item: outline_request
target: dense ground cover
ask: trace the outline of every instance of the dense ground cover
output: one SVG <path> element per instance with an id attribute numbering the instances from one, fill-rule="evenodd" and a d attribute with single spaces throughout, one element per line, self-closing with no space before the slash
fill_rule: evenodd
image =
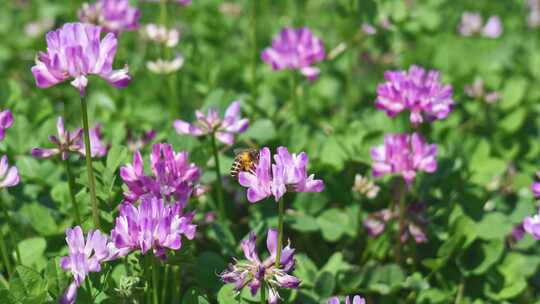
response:
<path id="1" fill-rule="evenodd" d="M 194 1 L 79 1 L 13 0 L 0 3 L 0 209 L 0 303 L 336 303 L 348 301 L 374 303 L 534 303 L 539 296 L 540 226 L 535 198 L 540 196 L 540 183 L 534 173 L 540 168 L 540 105 L 539 1 L 396 0 Z"/>

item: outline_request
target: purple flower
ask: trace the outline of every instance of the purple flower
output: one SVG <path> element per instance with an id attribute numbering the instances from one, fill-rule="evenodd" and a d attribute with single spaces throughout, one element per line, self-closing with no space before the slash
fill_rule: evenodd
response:
<path id="1" fill-rule="evenodd" d="M 488 20 L 484 26 L 482 16 L 478 13 L 464 12 L 461 19 L 461 22 L 458 29 L 461 35 L 466 37 L 475 35 L 480 34 L 484 37 L 490 38 L 494 39 L 499 37 L 503 31 L 502 22 L 498 16 L 490 16 Z"/>
<path id="2" fill-rule="evenodd" d="M 0 112 L 0 141 L 1 141 L 5 138 L 5 134 L 6 130 L 12 126 L 14 120 L 13 115 L 10 110 L 5 110 Z"/>
<path id="3" fill-rule="evenodd" d="M 462 36 L 472 36 L 472 35 L 480 32 L 482 28 L 483 21 L 481 16 L 479 13 L 465 12 L 462 15 L 461 22 L 459 26 L 459 31 Z"/>
<path id="4" fill-rule="evenodd" d="M 358 295 L 357 295 L 353 297 L 352 302 L 350 301 L 349 296 L 346 296 L 345 299 L 345 304 L 365 304 L 366 302 L 366 300 L 360 296 Z M 327 301 L 327 304 L 339 304 L 341 303 L 338 297 L 333 297 Z"/>
<path id="5" fill-rule="evenodd" d="M 426 233 L 426 228 L 428 221 L 425 217 L 425 213 L 426 205 L 422 203 L 414 203 L 408 206 L 405 221 L 405 226 L 406 228 L 401 236 L 401 242 L 404 243 L 409 239 L 409 235 L 413 237 L 416 243 L 424 243 L 428 241 Z"/>
<path id="6" fill-rule="evenodd" d="M 111 232 L 111 236 L 114 241 L 116 247 L 119 251 L 119 255 L 124 256 L 130 252 L 138 249 L 144 254 L 152 249 L 155 256 L 165 260 L 166 256 L 166 249 L 179 250 L 182 245 L 182 234 L 190 240 L 194 238 L 196 226 L 191 223 L 195 212 L 184 214 L 183 210 L 184 204 L 179 203 L 165 204 L 161 198 L 149 197 L 144 197 L 138 207 L 128 202 L 124 203 L 120 206 L 120 213 L 115 222 L 115 227 Z"/>
<path id="7" fill-rule="evenodd" d="M 82 8 L 78 12 L 80 20 L 85 23 L 90 23 L 102 26 L 105 32 L 110 32 L 117 35 L 122 32 L 127 31 L 133 31 L 139 28 L 140 10 L 130 6 L 130 0 L 98 0 L 92 4 L 84 3 Z"/>
<path id="8" fill-rule="evenodd" d="M 531 189 L 535 198 L 540 198 L 540 182 L 533 182 L 531 186 Z M 539 180 L 540 178 L 540 172 L 539 170 L 536 174 L 538 178 Z"/>
<path id="9" fill-rule="evenodd" d="M 116 52 L 117 40 L 114 34 L 109 33 L 100 41 L 101 27 L 89 24 L 75 23 L 67 23 L 61 28 L 47 33 L 46 37 L 47 43 L 47 52 L 40 52 L 36 59 L 36 65 L 32 67 L 32 72 L 35 78 L 36 84 L 39 88 L 48 88 L 71 78 L 75 79 L 70 83 L 79 90 L 80 94 L 84 97 L 89 75 L 97 75 L 119 88 L 127 86 L 130 80 L 127 66 L 119 70 L 113 70 L 112 65 Z"/>
<path id="10" fill-rule="evenodd" d="M 383 209 L 373 213 L 368 216 L 363 222 L 363 224 L 366 229 L 368 233 L 371 237 L 377 237 L 385 231 L 386 227 L 386 223 L 391 219 L 395 217 L 395 214 L 389 209 Z"/>
<path id="11" fill-rule="evenodd" d="M 98 230 L 88 232 L 87 237 L 85 242 L 81 226 L 77 226 L 72 229 L 70 228 L 66 229 L 66 241 L 69 248 L 69 252 L 68 256 L 62 257 L 60 261 L 60 266 L 66 271 L 71 271 L 74 279 L 73 283 L 69 286 L 60 303 L 74 303 L 77 293 L 76 289 L 82 284 L 89 272 L 101 272 L 101 263 L 107 261 L 115 259 L 119 254 L 113 243 L 110 242 L 107 236 L 103 234 Z"/>
<path id="12" fill-rule="evenodd" d="M 446 118 L 452 109 L 454 102 L 452 98 L 453 91 L 451 85 L 443 85 L 440 81 L 440 72 L 433 70 L 426 72 L 422 67 L 414 65 L 407 71 L 386 71 L 384 77 L 386 82 L 377 86 L 377 94 L 376 105 L 377 109 L 384 110 L 389 117 L 394 117 L 401 112 L 407 109 L 410 111 L 410 120 L 412 124 L 416 125 L 424 121 L 423 114 L 430 121 Z"/>
<path id="13" fill-rule="evenodd" d="M 532 235 L 536 240 L 540 240 L 540 209 L 539 207 L 538 213 L 533 216 L 526 216 L 523 222 L 523 229 L 528 233 Z"/>
<path id="14" fill-rule="evenodd" d="M 474 80 L 474 82 L 470 85 L 466 85 L 464 88 L 465 93 L 470 97 L 483 100 L 487 103 L 491 104 L 496 102 L 500 99 L 500 95 L 497 91 L 493 91 L 488 93 L 485 92 L 484 83 L 481 79 L 478 78 Z"/>
<path id="15" fill-rule="evenodd" d="M 514 226 L 514 227 L 511 233 L 511 238 L 512 236 L 513 241 L 517 242 L 523 239 L 525 231 L 523 227 L 523 223 L 519 223 L 521 224 Z"/>
<path id="16" fill-rule="evenodd" d="M 291 155 L 286 147 L 277 147 L 278 154 L 274 156 L 275 164 L 271 164 L 271 159 L 270 150 L 265 146 L 260 152 L 258 164 L 253 172 L 239 172 L 239 183 L 243 186 L 248 188 L 247 193 L 248 201 L 252 203 L 256 202 L 273 195 L 277 203 L 286 192 L 321 192 L 324 188 L 324 184 L 322 180 L 314 179 L 314 175 L 307 175 L 308 156 L 302 151 L 299 155 L 293 154 Z"/>
<path id="17" fill-rule="evenodd" d="M 241 118 L 240 113 L 240 101 L 233 101 L 226 110 L 225 115 L 223 119 L 220 118 L 218 113 L 214 108 L 209 108 L 206 117 L 202 111 L 196 111 L 196 115 L 197 121 L 193 125 L 182 120 L 176 120 L 174 123 L 174 127 L 179 134 L 186 134 L 194 136 L 201 136 L 215 133 L 217 139 L 227 145 L 232 145 L 234 142 L 234 134 L 245 132 L 249 125 L 249 121 L 245 118 Z"/>
<path id="18" fill-rule="evenodd" d="M 316 80 L 320 73 L 319 68 L 312 66 L 315 62 L 323 61 L 325 57 L 325 50 L 322 40 L 314 36 L 308 28 L 304 27 L 296 29 L 285 27 L 280 34 L 273 39 L 271 48 L 267 48 L 261 53 L 262 60 L 271 65 L 274 70 L 281 70 L 285 69 L 296 70 L 300 70 L 301 74 L 310 80 Z"/>
<path id="19" fill-rule="evenodd" d="M 64 122 L 62 117 L 58 117 L 57 122 L 57 126 L 58 136 L 53 135 L 49 136 L 49 141 L 58 147 L 56 148 L 33 148 L 31 153 L 34 157 L 41 158 L 49 158 L 54 156 L 60 154 L 63 160 L 66 160 L 71 152 L 79 153 L 83 147 L 83 142 L 82 138 L 83 134 L 83 130 L 80 128 L 72 132 L 66 131 L 64 126 Z"/>
<path id="20" fill-rule="evenodd" d="M 107 155 L 108 149 L 108 145 L 104 144 L 102 138 L 101 128 L 101 124 L 97 124 L 94 128 L 89 130 L 89 134 L 91 151 L 91 155 L 94 159 L 94 157 L 103 157 Z M 84 141 L 82 141 L 82 145 L 79 150 L 79 154 L 86 155 L 86 153 Z"/>
<path id="21" fill-rule="evenodd" d="M 499 17 L 497 16 L 490 16 L 483 29 L 482 30 L 482 35 L 485 37 L 495 39 L 499 37 L 500 37 L 503 32 L 503 28 L 502 23 Z"/>
<path id="22" fill-rule="evenodd" d="M 197 183 L 201 175 L 200 169 L 193 164 L 189 163 L 187 152 L 174 153 L 172 146 L 168 144 L 154 144 L 151 156 L 151 175 L 144 174 L 144 166 L 142 157 L 139 151 L 135 152 L 133 159 L 133 163 L 120 168 L 120 175 L 124 182 L 128 187 L 129 191 L 124 194 L 126 202 L 134 202 L 143 197 L 152 197 L 169 199 L 173 199 L 183 205 L 185 205 L 190 196 L 200 194 L 200 188 Z"/>
<path id="23" fill-rule="evenodd" d="M 128 149 L 132 152 L 134 152 L 143 148 L 147 145 L 154 139 L 156 135 L 156 131 L 154 130 L 150 130 L 143 132 L 143 134 L 139 137 L 134 136 L 134 135 L 131 129 L 128 130 L 127 139 L 127 143 Z"/>
<path id="24" fill-rule="evenodd" d="M 18 185 L 20 180 L 19 177 L 17 168 L 14 166 L 10 167 L 8 163 L 8 159 L 7 155 L 3 155 L 1 159 L 0 160 L 0 189 L 12 187 Z"/>
<path id="25" fill-rule="evenodd" d="M 48 31 L 52 28 L 53 28 L 55 20 L 53 18 L 49 17 L 45 17 L 45 18 L 31 22 L 27 23 L 24 28 L 24 31 L 26 35 L 32 38 L 34 38 L 40 36 L 47 31 Z"/>
<path id="26" fill-rule="evenodd" d="M 436 171 L 437 167 L 436 157 L 437 153 L 437 146 L 433 144 L 427 144 L 420 134 L 414 133 L 412 135 L 406 134 L 389 134 L 385 136 L 385 144 L 371 149 L 371 155 L 373 162 L 372 168 L 374 177 L 381 177 L 387 174 L 401 174 L 409 186 L 413 182 L 416 176 L 417 172 L 422 171 L 432 173 Z"/>
<path id="27" fill-rule="evenodd" d="M 248 286 L 252 295 L 255 296 L 258 291 L 261 287 L 267 288 L 268 303 L 277 303 L 280 298 L 277 288 L 297 289 L 300 284 L 300 280 L 291 274 L 295 268 L 294 249 L 290 247 L 290 243 L 281 250 L 280 263 L 279 267 L 275 267 L 275 262 L 278 243 L 278 234 L 276 229 L 269 229 L 267 236 L 267 248 L 270 255 L 265 260 L 261 261 L 256 249 L 256 237 L 254 233 L 250 233 L 248 239 L 242 241 L 241 246 L 247 261 L 237 261 L 233 264 L 230 264 L 228 270 L 225 270 L 220 276 L 225 283 L 231 283 L 235 285 L 235 290 L 238 292 L 245 287 Z"/>

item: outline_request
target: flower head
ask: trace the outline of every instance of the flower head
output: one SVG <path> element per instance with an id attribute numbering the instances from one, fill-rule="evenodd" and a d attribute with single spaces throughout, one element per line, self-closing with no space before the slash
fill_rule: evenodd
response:
<path id="1" fill-rule="evenodd" d="M 169 60 L 158 59 L 154 61 L 147 61 L 146 66 L 150 71 L 156 74 L 169 74 L 177 71 L 183 66 L 184 62 L 184 57 L 179 54 L 173 59 Z"/>
<path id="2" fill-rule="evenodd" d="M 481 79 L 478 78 L 474 80 L 474 82 L 470 85 L 466 85 L 464 88 L 465 93 L 470 97 L 482 100 L 489 104 L 494 103 L 500 100 L 500 95 L 498 91 L 485 92 L 484 83 Z"/>
<path id="3" fill-rule="evenodd" d="M 101 263 L 112 259 L 116 258 L 115 250 L 107 236 L 103 234 L 98 230 L 88 232 L 87 237 L 85 241 L 81 227 L 78 226 L 66 229 L 66 239 L 69 249 L 69 255 L 61 258 L 60 263 L 61 267 L 65 270 L 70 270 L 74 278 L 76 285 L 80 286 L 89 272 L 99 272 L 101 269 Z"/>
<path id="4" fill-rule="evenodd" d="M 58 136 L 53 135 L 49 136 L 49 141 L 58 147 L 54 148 L 36 148 L 32 149 L 32 156 L 39 158 L 49 158 L 54 156 L 60 154 L 63 160 L 67 159 L 70 153 L 81 153 L 81 149 L 83 148 L 83 142 L 82 138 L 83 134 L 83 130 L 80 128 L 72 132 L 65 130 L 63 118 L 58 116 L 57 122 L 57 126 Z"/>
<path id="5" fill-rule="evenodd" d="M 61 300 L 61 303 L 74 303 L 77 293 L 77 289 L 85 279 L 89 272 L 101 272 L 101 263 L 118 258 L 118 251 L 110 241 L 107 235 L 105 235 L 98 230 L 93 231 L 91 230 L 87 233 L 86 242 L 80 225 L 75 227 L 66 229 L 66 241 L 69 248 L 69 255 L 60 259 L 60 265 L 63 270 L 71 272 L 74 279 L 73 283 L 69 286 Z"/>
<path id="6" fill-rule="evenodd" d="M 176 0 L 176 2 L 180 5 L 186 7 L 184 6 L 188 6 L 192 4 L 192 0 Z"/>
<path id="7" fill-rule="evenodd" d="M 499 37 L 503 31 L 502 22 L 498 16 L 490 16 L 488 20 L 484 26 L 482 16 L 478 13 L 468 12 L 464 12 L 461 19 L 461 22 L 458 28 L 459 32 L 462 36 L 471 36 L 479 34 L 485 37 L 494 39 Z"/>
<path id="8" fill-rule="evenodd" d="M 373 162 L 372 168 L 374 177 L 381 177 L 387 174 L 401 174 L 407 183 L 411 184 L 415 179 L 417 172 L 422 171 L 432 173 L 436 171 L 437 167 L 436 157 L 437 153 L 437 146 L 433 144 L 427 144 L 420 134 L 414 133 L 412 135 L 406 134 L 392 134 L 386 135 L 384 145 L 376 147 L 371 149 L 371 155 Z"/>
<path id="9" fill-rule="evenodd" d="M 24 28 L 24 31 L 26 35 L 32 38 L 34 38 L 40 36 L 44 33 L 54 27 L 54 19 L 50 17 L 47 17 L 40 20 L 35 21 L 27 23 Z"/>
<path id="10" fill-rule="evenodd" d="M 527 19 L 529 27 L 532 28 L 536 28 L 540 27 L 540 1 L 538 0 L 527 0 L 527 4 L 529 11 L 528 19 Z"/>
<path id="11" fill-rule="evenodd" d="M 274 70 L 281 70 L 285 69 L 296 70 L 300 70 L 301 74 L 310 80 L 314 80 L 318 78 L 320 70 L 312 65 L 316 62 L 324 60 L 325 56 L 325 50 L 322 40 L 314 36 L 310 30 L 305 27 L 297 29 L 286 27 L 281 31 L 280 35 L 275 37 L 272 42 L 272 47 L 265 49 L 261 56 L 263 61 L 271 65 Z"/>
<path id="12" fill-rule="evenodd" d="M 369 235 L 373 237 L 377 237 L 385 231 L 386 227 L 386 223 L 391 219 L 395 217 L 395 214 L 389 209 L 383 209 L 373 213 L 368 216 L 363 222 L 363 224 L 367 231 Z"/>
<path id="13" fill-rule="evenodd" d="M 380 187 L 376 185 L 373 181 L 359 174 L 356 174 L 355 177 L 354 184 L 352 188 L 353 191 L 364 195 L 368 198 L 371 199 L 375 198 L 380 190 Z"/>
<path id="14" fill-rule="evenodd" d="M 5 134 L 6 130 L 10 128 L 13 124 L 14 118 L 13 119 L 13 115 L 10 110 L 5 110 L 0 112 L 0 141 L 1 141 L 5 138 Z"/>
<path id="15" fill-rule="evenodd" d="M 539 213 L 532 216 L 527 216 L 523 221 L 523 229 L 528 233 L 532 235 L 536 240 L 540 240 L 540 208 L 539 208 L 538 212 Z"/>
<path id="16" fill-rule="evenodd" d="M 35 78 L 36 85 L 41 88 L 48 88 L 71 78 L 75 79 L 70 83 L 79 90 L 81 96 L 85 96 L 85 90 L 88 81 L 87 76 L 95 74 L 106 80 L 117 88 L 126 87 L 130 80 L 127 67 L 119 70 L 113 70 L 112 65 L 116 51 L 117 40 L 114 34 L 109 33 L 100 41 L 101 27 L 89 24 L 75 23 L 67 23 L 62 28 L 49 32 L 46 37 L 47 43 L 47 52 L 40 52 L 36 59 L 36 63 L 32 68 L 32 72 Z"/>
<path id="17" fill-rule="evenodd" d="M 275 164 L 271 164 L 271 159 L 270 150 L 266 147 L 261 149 L 258 163 L 253 171 L 239 173 L 239 183 L 243 186 L 248 188 L 247 193 L 248 201 L 253 203 L 273 195 L 276 201 L 279 201 L 286 192 L 321 192 L 324 188 L 323 180 L 315 179 L 313 174 L 307 175 L 308 156 L 303 152 L 297 155 L 290 154 L 286 147 L 277 147 L 278 154 L 274 155 Z"/>
<path id="18" fill-rule="evenodd" d="M 345 304 L 365 304 L 366 302 L 366 300 L 360 296 L 358 295 L 354 296 L 351 303 L 349 296 L 346 296 L 345 299 Z M 327 304 L 340 304 L 340 301 L 338 297 L 333 297 L 327 301 Z"/>
<path id="19" fill-rule="evenodd" d="M 241 118 L 240 113 L 240 101 L 234 101 L 227 108 L 223 119 L 219 117 L 217 110 L 209 108 L 206 116 L 202 111 L 196 111 L 195 115 L 197 119 L 196 123 L 191 124 L 182 120 L 176 120 L 174 123 L 174 127 L 179 134 L 186 134 L 198 137 L 199 136 L 215 134 L 216 138 L 223 143 L 227 145 L 232 145 L 234 142 L 234 135 L 238 133 L 242 133 L 246 131 L 249 125 L 249 121 L 245 118 Z"/>
<path id="20" fill-rule="evenodd" d="M 139 9 L 130 6 L 130 0 L 98 0 L 92 4 L 84 3 L 82 8 L 79 12 L 79 17 L 82 22 L 95 24 L 103 27 L 104 31 L 114 33 L 117 35 L 122 32 L 127 31 L 135 31 L 139 26 L 139 21 L 141 13 Z"/>
<path id="21" fill-rule="evenodd" d="M 178 43 L 180 38 L 180 34 L 178 30 L 173 28 L 169 29 L 162 25 L 153 24 L 149 24 L 144 27 L 144 29 L 141 34 L 146 38 L 159 44 L 162 44 L 170 48 L 175 47 Z"/>
<path id="22" fill-rule="evenodd" d="M 291 274 L 295 268 L 294 249 L 290 247 L 290 242 L 281 252 L 279 267 L 275 266 L 276 255 L 278 243 L 278 234 L 276 229 L 269 229 L 267 236 L 267 248 L 270 255 L 265 260 L 261 260 L 256 249 L 256 237 L 254 233 L 250 233 L 248 239 L 242 241 L 241 246 L 245 256 L 246 260 L 238 261 L 229 265 L 229 268 L 220 275 L 222 279 L 225 283 L 231 283 L 235 285 L 235 290 L 238 292 L 246 286 L 250 289 L 251 294 L 255 296 L 259 289 L 264 286 L 267 290 L 268 298 L 268 303 L 277 303 L 279 298 L 278 288 L 296 289 L 300 284 L 300 280 Z"/>
<path id="23" fill-rule="evenodd" d="M 197 183 L 201 175 L 200 169 L 193 164 L 189 163 L 187 152 L 174 153 L 172 146 L 168 144 L 154 144 L 151 156 L 151 175 L 144 174 L 144 165 L 140 151 L 135 152 L 133 158 L 133 163 L 120 168 L 120 175 L 129 190 L 124 196 L 127 202 L 133 202 L 144 197 L 149 197 L 173 199 L 182 205 L 186 204 L 188 199 L 193 195 L 197 195 L 200 189 Z"/>
<path id="24" fill-rule="evenodd" d="M 452 109 L 454 102 L 452 98 L 452 87 L 449 85 L 443 85 L 440 81 L 440 72 L 433 70 L 427 72 L 421 67 L 413 65 L 406 71 L 387 71 L 384 77 L 386 82 L 377 86 L 377 94 L 376 105 L 377 109 L 384 110 L 389 117 L 394 117 L 401 112 L 407 109 L 410 111 L 410 122 L 416 125 L 424 121 L 424 115 L 430 121 L 446 118 Z"/>
<path id="25" fill-rule="evenodd" d="M 413 203 L 408 206 L 404 219 L 404 229 L 400 237 L 400 242 L 405 243 L 412 236 L 416 243 L 423 243 L 428 241 L 426 233 L 426 228 L 428 221 L 425 216 L 426 205 L 422 203 Z M 384 232 L 386 228 L 386 224 L 391 220 L 396 220 L 399 218 L 399 214 L 398 210 L 383 209 L 369 215 L 362 223 L 371 237 L 376 238 Z"/>
<path id="26" fill-rule="evenodd" d="M 91 157 L 103 157 L 107 154 L 109 146 L 103 142 L 102 137 L 101 128 L 101 124 L 96 124 L 96 126 L 89 130 L 89 135 L 91 151 Z M 84 141 L 82 141 L 82 145 L 78 152 L 84 156 L 86 152 Z"/>
<path id="27" fill-rule="evenodd" d="M 18 185 L 20 180 L 17 169 L 14 165 L 10 167 L 8 163 L 8 159 L 7 155 L 3 155 L 0 160 L 0 189 L 12 187 Z"/>
<path id="28" fill-rule="evenodd" d="M 178 203 L 170 204 L 164 203 L 163 199 L 152 197 L 144 197 L 138 207 L 130 203 L 123 203 L 120 207 L 120 213 L 115 222 L 115 227 L 111 232 L 111 236 L 120 255 L 126 255 L 133 250 L 139 250 L 144 254 L 152 249 L 155 256 L 164 259 L 166 258 L 166 249 L 179 250 L 182 245 L 182 234 L 190 240 L 194 238 L 196 226 L 192 224 L 194 213 L 192 212 L 184 214 L 184 204 Z"/>

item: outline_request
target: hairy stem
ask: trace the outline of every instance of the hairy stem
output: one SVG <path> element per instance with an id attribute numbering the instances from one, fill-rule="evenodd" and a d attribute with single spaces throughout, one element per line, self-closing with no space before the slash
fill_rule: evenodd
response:
<path id="1" fill-rule="evenodd" d="M 68 181 L 70 196 L 73 205 L 76 221 L 78 225 L 82 224 L 81 216 L 80 215 L 80 211 L 77 200 L 76 201 L 75 188 L 75 184 L 73 175 L 71 169 L 69 158 L 65 158 L 67 159 L 63 160 Z"/>
<path id="2" fill-rule="evenodd" d="M 261 304 L 265 304 L 266 302 L 266 295 L 265 284 L 263 284 L 265 283 L 261 284 L 260 291 L 260 302 Z"/>
<path id="3" fill-rule="evenodd" d="M 280 265 L 281 254 L 283 241 L 283 227 L 284 207 L 284 197 L 282 197 L 279 202 L 278 205 L 278 240 L 275 264 L 276 267 L 279 267 Z"/>
<path id="4" fill-rule="evenodd" d="M 94 177 L 92 161 L 91 148 L 89 133 L 89 129 L 86 98 L 83 96 L 81 96 L 81 105 L 83 125 L 84 135 L 86 164 L 87 170 L 89 187 L 91 200 L 92 210 L 92 215 L 95 228 L 99 229 L 100 227 L 96 194 L 95 178 Z"/>
<path id="5" fill-rule="evenodd" d="M 219 157 L 216 142 L 215 134 L 216 133 L 212 134 L 211 139 L 213 153 L 215 164 L 215 168 L 217 189 L 217 193 L 219 206 L 219 210 L 221 221 L 225 221 L 226 219 L 226 211 L 224 203 L 223 194 L 223 189 L 221 177 L 220 168 Z"/>

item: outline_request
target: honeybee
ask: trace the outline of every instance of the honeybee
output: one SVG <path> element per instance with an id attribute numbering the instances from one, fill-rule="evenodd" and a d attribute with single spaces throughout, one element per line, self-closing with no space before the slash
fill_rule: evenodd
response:
<path id="1" fill-rule="evenodd" d="M 259 149 L 239 149 L 234 151 L 236 155 L 230 170 L 230 173 L 233 178 L 237 178 L 239 173 L 243 171 L 248 172 L 254 170 L 256 165 L 258 164 L 259 158 Z"/>

